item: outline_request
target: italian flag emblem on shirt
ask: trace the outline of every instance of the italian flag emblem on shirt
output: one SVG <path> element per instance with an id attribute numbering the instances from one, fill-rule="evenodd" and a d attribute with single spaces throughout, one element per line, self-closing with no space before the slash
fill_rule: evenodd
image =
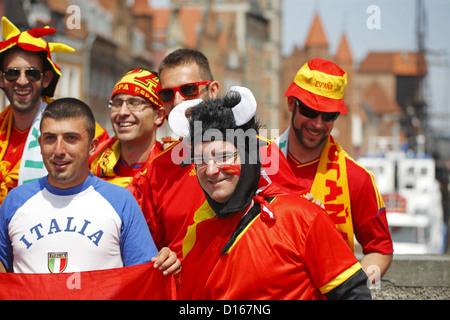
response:
<path id="1" fill-rule="evenodd" d="M 63 253 L 48 253 L 48 267 L 50 272 L 53 273 L 63 273 L 67 266 L 68 255 L 67 251 Z"/>

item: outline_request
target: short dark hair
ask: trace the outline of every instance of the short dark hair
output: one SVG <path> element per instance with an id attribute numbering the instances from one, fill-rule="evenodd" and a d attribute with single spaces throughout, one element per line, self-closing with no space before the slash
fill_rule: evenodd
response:
<path id="1" fill-rule="evenodd" d="M 58 120 L 63 119 L 68 119 L 83 118 L 85 121 L 86 128 L 88 132 L 89 138 L 91 141 L 95 135 L 95 130 L 96 124 L 94 115 L 91 109 L 87 104 L 80 100 L 75 98 L 61 98 L 50 103 L 43 111 L 40 126 L 42 126 L 42 123 L 45 118 L 50 118 Z"/>
<path id="2" fill-rule="evenodd" d="M 159 66 L 158 74 L 160 75 L 165 69 L 169 68 L 173 68 L 194 63 L 198 65 L 199 69 L 200 76 L 203 80 L 207 80 L 214 81 L 214 78 L 212 74 L 208 59 L 204 54 L 199 51 L 193 49 L 183 48 L 182 49 L 178 49 L 166 56 L 162 61 Z"/>

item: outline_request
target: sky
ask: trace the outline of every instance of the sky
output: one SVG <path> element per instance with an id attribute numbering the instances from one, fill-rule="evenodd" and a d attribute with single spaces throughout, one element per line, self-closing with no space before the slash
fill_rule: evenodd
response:
<path id="1" fill-rule="evenodd" d="M 302 49 L 315 12 L 319 13 L 325 33 L 330 45 L 330 53 L 335 53 L 342 35 L 346 34 L 355 63 L 359 63 L 370 51 L 413 51 L 417 50 L 416 29 L 416 0 L 283 0 L 282 15 L 282 54 L 289 55 L 296 44 Z M 450 122 L 450 61 L 450 0 L 424 0 L 426 19 L 426 32 L 425 46 L 428 52 L 427 57 L 429 73 L 426 79 L 425 98 L 428 103 L 430 112 L 439 115 L 446 114 L 448 117 L 442 117 L 433 123 L 438 127 L 447 129 Z M 156 8 L 169 5 L 170 0 L 149 0 L 152 7 Z M 374 16 L 375 11 L 366 11 L 372 6 L 376 6 L 380 15 Z"/>

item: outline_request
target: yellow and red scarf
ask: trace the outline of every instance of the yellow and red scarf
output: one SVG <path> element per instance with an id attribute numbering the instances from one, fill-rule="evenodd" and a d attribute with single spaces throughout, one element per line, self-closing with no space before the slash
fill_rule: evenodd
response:
<path id="1" fill-rule="evenodd" d="M 121 154 L 121 146 L 120 142 L 116 136 L 115 136 L 99 145 L 96 153 L 91 160 L 90 169 L 93 174 L 111 183 L 124 187 L 128 187 L 132 181 L 145 173 L 151 161 L 161 150 L 161 145 L 158 141 L 153 145 L 150 153 L 145 163 L 138 173 L 133 176 L 119 176 L 115 173 L 114 168 L 120 160 Z"/>
<path id="2" fill-rule="evenodd" d="M 329 136 L 323 149 L 320 157 L 317 171 L 310 192 L 315 198 L 320 200 L 328 213 L 333 220 L 351 249 L 354 251 L 354 236 L 352 218 L 350 197 L 348 183 L 346 161 L 347 154 L 335 140 L 332 136 Z M 284 155 L 288 157 L 289 133 L 289 127 L 280 137 L 274 140 L 279 146 Z"/>
<path id="3" fill-rule="evenodd" d="M 326 210 L 342 234 L 349 246 L 354 251 L 353 227 L 351 211 L 351 207 L 349 190 L 347 176 L 346 157 L 346 153 L 336 141 L 330 135 L 322 151 L 314 181 L 310 191 L 316 199 L 320 199 Z"/>
<path id="4" fill-rule="evenodd" d="M 105 141 L 103 145 L 99 145 L 97 150 L 100 151 L 91 162 L 91 172 L 95 175 L 112 183 L 120 186 L 127 187 L 130 182 L 132 181 L 133 177 L 121 177 L 116 175 L 114 171 L 114 166 L 118 163 L 121 156 L 121 146 L 119 141 L 117 137 L 113 137 L 107 141 Z"/>

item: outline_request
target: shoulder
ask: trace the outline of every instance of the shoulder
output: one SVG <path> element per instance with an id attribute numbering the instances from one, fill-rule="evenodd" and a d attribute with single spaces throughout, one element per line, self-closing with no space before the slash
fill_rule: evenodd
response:
<path id="1" fill-rule="evenodd" d="M 179 140 L 167 149 L 163 150 L 152 159 L 148 167 L 146 175 L 148 179 L 152 180 L 161 181 L 168 181 L 172 176 L 175 180 L 179 180 L 185 173 L 190 173 L 194 167 L 190 164 L 183 164 L 183 160 L 187 159 L 190 155 L 190 151 L 186 145 Z"/>
<path id="2" fill-rule="evenodd" d="M 276 219 L 284 222 L 290 225 L 295 222 L 296 223 L 300 223 L 306 226 L 310 225 L 318 216 L 325 215 L 326 217 L 326 213 L 324 209 L 299 195 L 293 194 L 287 194 L 285 195 L 277 196 L 274 200 L 272 204 L 276 213 Z"/>
<path id="3" fill-rule="evenodd" d="M 173 141 L 169 144 L 166 143 L 160 144 L 161 151 L 152 159 L 152 164 L 160 165 L 164 165 L 166 163 L 178 164 L 182 162 L 183 159 L 187 156 L 188 148 L 181 140 L 176 140 L 178 141 Z"/>
<path id="4" fill-rule="evenodd" d="M 361 183 L 366 183 L 372 181 L 374 177 L 372 172 L 366 169 L 363 165 L 359 163 L 347 154 L 346 153 L 346 158 L 347 174 L 349 178 L 348 180 L 351 181 L 358 181 Z"/>
<path id="5" fill-rule="evenodd" d="M 92 179 L 91 182 L 93 188 L 105 198 L 114 202 L 117 201 L 121 201 L 125 200 L 131 196 L 133 199 L 131 192 L 127 189 L 123 187 L 106 181 L 101 179 L 97 176 L 91 175 L 90 179 Z"/>
<path id="6" fill-rule="evenodd" d="M 16 202 L 22 199 L 28 199 L 35 194 L 45 188 L 45 183 L 44 179 L 47 179 L 46 175 L 45 177 L 32 181 L 16 187 L 14 188 L 8 193 L 7 198 L 13 198 Z"/>
<path id="7" fill-rule="evenodd" d="M 275 224 L 278 229 L 277 234 L 283 234 L 283 238 L 290 243 L 295 243 L 299 245 L 300 251 L 304 253 L 307 249 L 305 244 L 313 238 L 320 238 L 325 235 L 332 237 L 336 236 L 337 229 L 325 210 L 319 206 L 302 197 L 293 195 L 284 195 L 276 198 L 272 203 L 275 213 Z"/>
<path id="8" fill-rule="evenodd" d="M 106 181 L 99 178 L 95 176 L 91 176 L 91 182 L 92 186 L 96 193 L 102 197 L 113 209 L 119 217 L 123 220 L 134 215 L 136 213 L 141 212 L 139 205 L 136 199 L 130 191 L 126 188 Z"/>
<path id="9" fill-rule="evenodd" d="M 43 178 L 21 185 L 14 188 L 10 191 L 4 200 L 1 206 L 1 210 L 2 214 L 14 215 L 14 213 L 35 195 L 44 189 L 45 187 L 44 179 L 47 179 L 47 177 L 43 177 Z"/>

